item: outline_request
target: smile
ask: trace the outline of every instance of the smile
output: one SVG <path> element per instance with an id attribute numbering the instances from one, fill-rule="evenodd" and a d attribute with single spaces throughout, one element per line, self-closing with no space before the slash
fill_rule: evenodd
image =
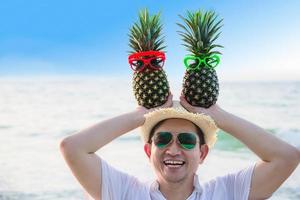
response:
<path id="1" fill-rule="evenodd" d="M 183 166 L 185 163 L 184 161 L 172 160 L 165 160 L 164 163 L 167 167 L 176 168 Z"/>

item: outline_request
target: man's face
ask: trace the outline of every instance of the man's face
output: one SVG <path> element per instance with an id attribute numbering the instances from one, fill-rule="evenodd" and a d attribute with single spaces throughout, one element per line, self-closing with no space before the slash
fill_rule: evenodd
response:
<path id="1" fill-rule="evenodd" d="M 167 182 L 178 183 L 193 180 L 195 172 L 196 172 L 199 164 L 202 163 L 206 156 L 208 151 L 207 145 L 202 145 L 200 149 L 199 138 L 197 134 L 197 130 L 194 124 L 189 121 L 182 119 L 168 119 L 161 124 L 154 132 L 154 137 L 160 132 L 170 132 L 173 136 L 173 140 L 170 144 L 163 148 L 158 148 L 153 142 L 145 145 L 145 151 L 148 156 L 157 176 L 160 183 Z M 188 150 L 182 148 L 177 141 L 177 135 L 184 132 L 185 133 L 194 133 L 197 137 L 197 143 L 194 149 Z"/>

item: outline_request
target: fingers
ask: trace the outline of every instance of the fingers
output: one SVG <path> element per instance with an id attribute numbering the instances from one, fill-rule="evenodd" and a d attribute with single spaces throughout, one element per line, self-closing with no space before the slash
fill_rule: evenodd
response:
<path id="1" fill-rule="evenodd" d="M 180 102 L 184 103 L 184 104 L 188 103 L 183 95 L 181 95 L 180 98 Z"/>
<path id="2" fill-rule="evenodd" d="M 185 107 L 186 103 L 187 103 L 184 97 L 182 95 L 179 97 L 180 103 L 181 105 Z"/>
<path id="3" fill-rule="evenodd" d="M 183 95 L 181 95 L 180 98 L 180 104 L 187 110 L 191 112 L 194 112 L 194 110 L 193 106 L 192 106 L 188 103 Z"/>
<path id="4" fill-rule="evenodd" d="M 187 101 L 183 95 L 182 93 L 180 97 L 180 102 L 183 107 L 190 112 L 197 113 L 205 113 L 205 109 L 200 107 L 193 106 L 189 103 Z"/>
<path id="5" fill-rule="evenodd" d="M 173 95 L 170 91 L 168 98 L 166 102 L 163 106 L 164 107 L 172 107 L 173 101 Z"/>
<path id="6" fill-rule="evenodd" d="M 192 106 L 187 102 L 187 101 L 183 95 L 180 96 L 180 101 L 181 105 L 185 107 L 185 108 L 190 107 Z"/>

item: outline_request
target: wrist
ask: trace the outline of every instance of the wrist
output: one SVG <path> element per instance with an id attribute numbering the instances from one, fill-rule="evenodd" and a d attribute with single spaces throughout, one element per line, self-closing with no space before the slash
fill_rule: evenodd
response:
<path id="1" fill-rule="evenodd" d="M 211 113 L 211 117 L 212 117 L 216 124 L 219 128 L 223 129 L 225 120 L 226 119 L 226 115 L 229 114 L 224 110 L 218 106 L 219 107 L 215 107 L 215 109 L 213 109 Z"/>
<path id="2" fill-rule="evenodd" d="M 145 117 L 143 116 L 147 113 L 143 110 L 141 109 L 135 109 L 137 110 L 133 111 L 133 118 L 136 123 L 137 123 L 138 127 L 143 125 L 145 121 Z"/>

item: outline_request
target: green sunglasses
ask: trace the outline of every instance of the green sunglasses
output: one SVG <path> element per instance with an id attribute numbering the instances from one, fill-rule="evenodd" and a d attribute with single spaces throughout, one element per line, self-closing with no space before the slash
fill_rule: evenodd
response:
<path id="1" fill-rule="evenodd" d="M 191 55 L 187 55 L 184 59 L 184 63 L 187 70 L 199 70 L 202 63 L 206 68 L 214 68 L 218 65 L 220 61 L 220 57 L 218 55 L 214 54 L 214 55 L 203 57 L 205 58 L 199 58 L 201 57 Z"/>
<path id="2" fill-rule="evenodd" d="M 179 133 L 177 136 L 177 142 L 179 143 L 180 147 L 184 149 L 189 150 L 193 149 L 196 145 L 197 141 L 197 138 L 195 134 L 191 133 Z M 153 141 L 156 146 L 161 149 L 166 147 L 167 146 L 173 141 L 173 137 L 172 133 L 168 132 L 158 132 L 154 137 Z"/>

